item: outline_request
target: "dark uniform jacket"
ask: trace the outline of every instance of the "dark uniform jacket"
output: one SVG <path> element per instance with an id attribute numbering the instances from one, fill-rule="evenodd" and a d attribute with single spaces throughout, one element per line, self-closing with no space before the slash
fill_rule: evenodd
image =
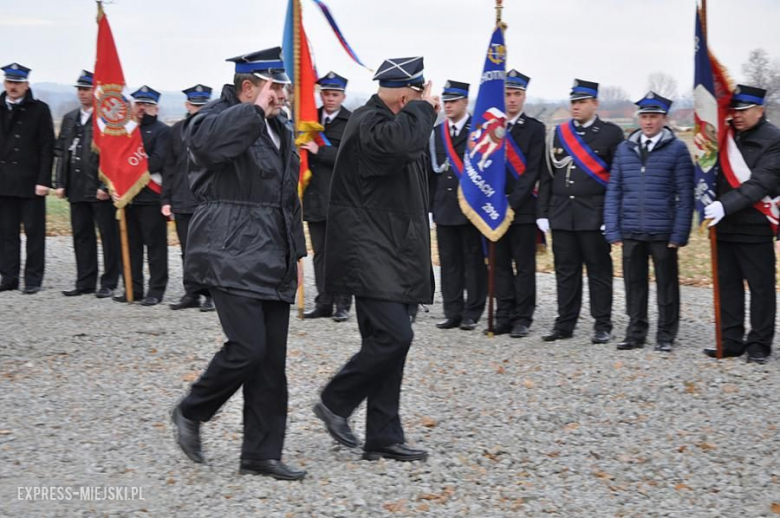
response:
<path id="1" fill-rule="evenodd" d="M 15 105 L 9 110 L 6 100 L 7 95 L 4 91 L 0 96 L 0 196 L 32 198 L 36 196 L 35 185 L 52 186 L 53 151 L 55 138 L 51 114 L 47 104 L 34 98 L 29 89 L 22 102 Z"/>
<path id="2" fill-rule="evenodd" d="M 337 115 L 324 130 L 324 134 L 332 145 L 320 147 L 317 154 L 309 154 L 309 162 L 312 173 L 310 183 L 304 192 L 303 203 L 304 221 L 320 222 L 326 220 L 329 201 L 329 195 L 330 185 L 337 154 L 351 111 L 342 107 Z M 322 121 L 322 107 L 317 112 Z"/>
<path id="3" fill-rule="evenodd" d="M 752 206 L 765 196 L 773 197 L 779 195 L 780 185 L 780 129 L 763 119 L 755 127 L 734 135 L 737 145 L 751 171 L 751 178 L 735 189 L 731 187 L 724 175 L 718 175 L 718 201 L 722 202 L 727 216 L 716 226 L 718 239 L 739 242 L 763 242 L 773 239 L 772 228 L 765 215 Z"/>
<path id="4" fill-rule="evenodd" d="M 187 121 L 192 117 L 188 115 L 185 119 L 177 122 L 171 128 L 165 160 L 162 172 L 163 184 L 161 199 L 161 205 L 171 205 L 173 213 L 193 214 L 197 206 L 197 202 L 190 187 L 188 175 L 189 171 L 189 156 L 184 143 L 184 131 Z"/>
<path id="5" fill-rule="evenodd" d="M 545 146 L 545 125 L 538 120 L 521 113 L 511 130 L 511 135 L 526 158 L 526 171 L 517 179 L 507 168 L 506 191 L 509 199 L 509 203 L 515 214 L 512 224 L 534 224 L 537 217 L 537 195 L 534 195 L 534 190 L 543 173 L 547 174 L 544 160 Z"/>
<path id="6" fill-rule="evenodd" d="M 460 208 L 458 197 L 460 182 L 459 177 L 450 163 L 447 169 L 439 173 L 434 172 L 432 161 L 427 160 L 429 179 L 430 200 L 431 204 L 430 209 L 433 213 L 434 222 L 438 225 L 466 225 L 470 223 Z M 443 166 L 447 160 L 447 156 L 444 143 L 441 135 L 442 125 L 447 125 L 447 119 L 434 128 L 432 136 L 434 143 L 435 161 L 438 166 Z M 465 152 L 471 126 L 472 117 L 469 115 L 467 120 L 460 132 L 452 141 L 453 147 L 457 155 L 462 158 Z"/>
<path id="7" fill-rule="evenodd" d="M 297 261 L 306 254 L 298 191 L 299 161 L 290 131 L 282 114 L 267 121 L 262 109 L 254 105 L 239 102 L 232 85 L 225 85 L 220 99 L 209 103 L 190 119 L 185 132 L 185 141 L 194 159 L 190 176 L 192 189 L 199 204 L 190 223 L 188 248 L 185 263 L 185 285 L 194 289 L 215 288 L 251 298 L 293 302 L 297 287 Z M 267 131 L 266 124 L 270 124 L 280 139 L 282 149 L 277 149 Z"/>
<path id="8" fill-rule="evenodd" d="M 583 171 L 574 163 L 569 166 L 557 167 L 549 161 L 548 174 L 543 174 L 540 183 L 539 218 L 549 218 L 550 228 L 554 230 L 599 230 L 603 222 L 604 199 L 607 189 Z M 623 131 L 615 124 L 604 121 L 597 117 L 593 124 L 586 128 L 578 130 L 584 141 L 610 167 L 618 145 L 624 140 Z M 553 142 L 553 150 L 556 160 L 564 160 L 568 155 L 559 140 L 556 132 Z"/>
<path id="9" fill-rule="evenodd" d="M 325 288 L 328 294 L 347 294 L 409 304 L 431 303 L 433 295 L 433 274 L 431 266 L 426 150 L 436 117 L 433 107 L 425 101 L 412 101 L 397 114 L 393 113 L 378 96 L 374 95 L 365 105 L 354 112 L 347 125 L 334 169 L 328 218 L 329 230 L 326 239 Z"/>
<path id="10" fill-rule="evenodd" d="M 605 205 L 605 238 L 611 243 L 629 239 L 648 241 L 666 241 L 681 246 L 687 245 L 691 227 L 694 201 L 693 190 L 693 165 L 690 153 L 686 145 L 676 137 L 670 129 L 665 128 L 649 155 L 646 162 L 642 163 L 640 147 L 641 130 L 634 131 L 618 148 L 612 167 Z"/>
<path id="11" fill-rule="evenodd" d="M 97 202 L 96 193 L 99 188 L 106 188 L 98 177 L 99 157 L 92 149 L 93 120 L 91 115 L 84 125 L 81 124 L 81 116 L 80 109 L 76 109 L 63 116 L 60 132 L 55 145 L 55 154 L 58 158 L 55 179 L 55 187 L 65 189 L 65 194 L 70 202 Z"/>
<path id="12" fill-rule="evenodd" d="M 162 173 L 166 158 L 171 128 L 162 122 L 158 120 L 157 116 L 144 115 L 141 121 L 140 128 L 144 149 L 148 157 L 149 174 L 159 183 L 162 183 Z M 146 186 L 133 198 L 132 204 L 139 205 L 156 205 L 160 204 L 161 196 L 152 190 L 150 187 Z"/>

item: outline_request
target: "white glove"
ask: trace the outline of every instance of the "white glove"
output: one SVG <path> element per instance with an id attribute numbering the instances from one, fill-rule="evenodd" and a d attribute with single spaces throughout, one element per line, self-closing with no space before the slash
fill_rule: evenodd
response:
<path id="1" fill-rule="evenodd" d="M 725 210 L 722 203 L 718 201 L 716 201 L 705 207 L 705 219 L 711 220 L 708 226 L 709 227 L 716 225 L 724 218 L 725 214 Z"/>
<path id="2" fill-rule="evenodd" d="M 606 227 L 605 224 L 603 224 L 601 225 L 599 230 L 600 230 L 602 234 L 605 234 Z"/>
<path id="3" fill-rule="evenodd" d="M 549 222 L 549 218 L 540 218 L 536 220 L 536 224 L 538 228 L 541 232 L 546 233 L 550 230 Z"/>

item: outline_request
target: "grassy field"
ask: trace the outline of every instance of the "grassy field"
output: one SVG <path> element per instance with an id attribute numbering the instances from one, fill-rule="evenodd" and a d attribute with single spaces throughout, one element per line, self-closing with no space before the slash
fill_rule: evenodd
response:
<path id="1" fill-rule="evenodd" d="M 679 257 L 681 283 L 685 285 L 702 286 L 711 286 L 710 250 L 707 235 L 694 227 L 688 246 L 680 250 Z M 51 195 L 47 199 L 47 235 L 70 235 L 71 229 L 68 202 L 57 198 Z M 554 272 L 550 243 L 548 243 L 548 249 L 537 256 L 537 270 L 541 272 Z M 622 277 L 622 262 L 619 248 L 614 247 L 612 253 L 616 276 Z M 434 228 L 432 232 L 433 262 L 438 265 L 439 261 Z M 173 223 L 169 223 L 169 244 L 178 245 Z"/>

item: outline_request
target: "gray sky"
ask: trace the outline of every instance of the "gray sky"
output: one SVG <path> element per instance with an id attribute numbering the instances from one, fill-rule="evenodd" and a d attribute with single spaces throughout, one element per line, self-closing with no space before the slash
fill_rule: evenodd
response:
<path id="1" fill-rule="evenodd" d="M 532 77 L 529 96 L 553 99 L 566 97 L 574 77 L 624 87 L 634 99 L 643 96 L 649 72 L 662 71 L 676 77 L 682 94 L 689 92 L 693 76 L 694 0 L 505 0 L 504 20 L 509 26 L 506 34 L 509 64 Z M 224 0 L 220 2 L 195 0 L 117 0 L 105 6 L 114 34 L 127 81 L 133 87 L 146 83 L 159 90 L 179 90 L 199 82 L 217 87 L 230 80 L 232 68 L 224 58 L 281 44 L 287 0 Z M 373 69 L 386 57 L 425 56 L 426 73 L 438 92 L 447 78 L 471 82 L 474 96 L 494 18 L 493 0 L 326 0 L 346 37 L 362 60 Z M 31 83 L 48 81 L 70 84 L 82 68 L 94 68 L 96 32 L 96 5 L 93 0 L 0 0 L 0 66 L 15 61 L 32 68 Z M 737 81 L 742 79 L 741 66 L 752 48 L 764 47 L 774 59 L 780 58 L 780 0 L 714 0 L 709 2 L 709 44 Z M 371 73 L 354 64 L 345 54 L 313 1 L 302 0 L 305 24 L 320 74 L 332 69 L 349 78 L 350 88 L 362 92 L 374 91 Z"/>

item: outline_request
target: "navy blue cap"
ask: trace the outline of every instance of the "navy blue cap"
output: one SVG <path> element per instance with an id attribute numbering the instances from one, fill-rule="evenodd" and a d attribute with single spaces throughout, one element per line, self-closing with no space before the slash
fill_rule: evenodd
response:
<path id="1" fill-rule="evenodd" d="M 82 70 L 77 81 L 73 86 L 77 87 L 90 88 L 94 87 L 94 76 L 92 72 L 86 70 Z"/>
<path id="2" fill-rule="evenodd" d="M 424 68 L 423 57 L 408 57 L 404 58 L 394 58 L 385 60 L 380 66 L 372 79 L 379 81 L 380 87 L 393 88 L 402 88 L 407 87 L 422 91 L 424 87 L 425 81 L 423 74 Z"/>
<path id="3" fill-rule="evenodd" d="M 28 74 L 32 70 L 17 63 L 12 63 L 1 68 L 5 74 L 5 80 L 12 82 L 28 82 Z"/>
<path id="4" fill-rule="evenodd" d="M 291 82 L 285 71 L 281 47 L 275 47 L 235 57 L 225 60 L 235 63 L 235 73 L 252 74 L 264 80 L 268 80 L 275 83 L 290 84 Z"/>
<path id="5" fill-rule="evenodd" d="M 330 71 L 324 76 L 318 79 L 316 83 L 320 86 L 320 90 L 332 90 L 345 91 L 348 81 L 348 80 L 342 76 L 332 71 Z"/>
<path id="6" fill-rule="evenodd" d="M 153 89 L 145 85 L 136 91 L 130 94 L 135 100 L 136 102 L 152 104 L 157 104 L 161 95 L 160 93 Z"/>
<path id="7" fill-rule="evenodd" d="M 765 102 L 766 90 L 760 88 L 744 85 L 738 85 L 735 89 L 731 100 L 730 107 L 735 110 L 744 110 L 756 106 L 764 106 Z"/>
<path id="8" fill-rule="evenodd" d="M 598 91 L 599 83 L 592 82 L 578 79 L 575 79 L 570 94 L 570 101 L 592 98 L 597 99 L 598 97 Z"/>
<path id="9" fill-rule="evenodd" d="M 187 96 L 187 100 L 190 104 L 197 105 L 205 105 L 211 100 L 212 88 L 201 84 L 198 84 L 182 91 Z"/>
<path id="10" fill-rule="evenodd" d="M 673 102 L 651 91 L 645 95 L 645 97 L 635 103 L 639 107 L 638 114 L 647 113 L 653 113 L 668 114 Z"/>
<path id="11" fill-rule="evenodd" d="M 507 72 L 505 87 L 507 89 L 515 89 L 526 90 L 531 79 L 527 76 L 514 69 Z"/>
<path id="12" fill-rule="evenodd" d="M 464 98 L 468 98 L 470 85 L 468 83 L 451 80 L 448 80 L 444 85 L 442 96 L 442 101 L 451 101 Z"/>

